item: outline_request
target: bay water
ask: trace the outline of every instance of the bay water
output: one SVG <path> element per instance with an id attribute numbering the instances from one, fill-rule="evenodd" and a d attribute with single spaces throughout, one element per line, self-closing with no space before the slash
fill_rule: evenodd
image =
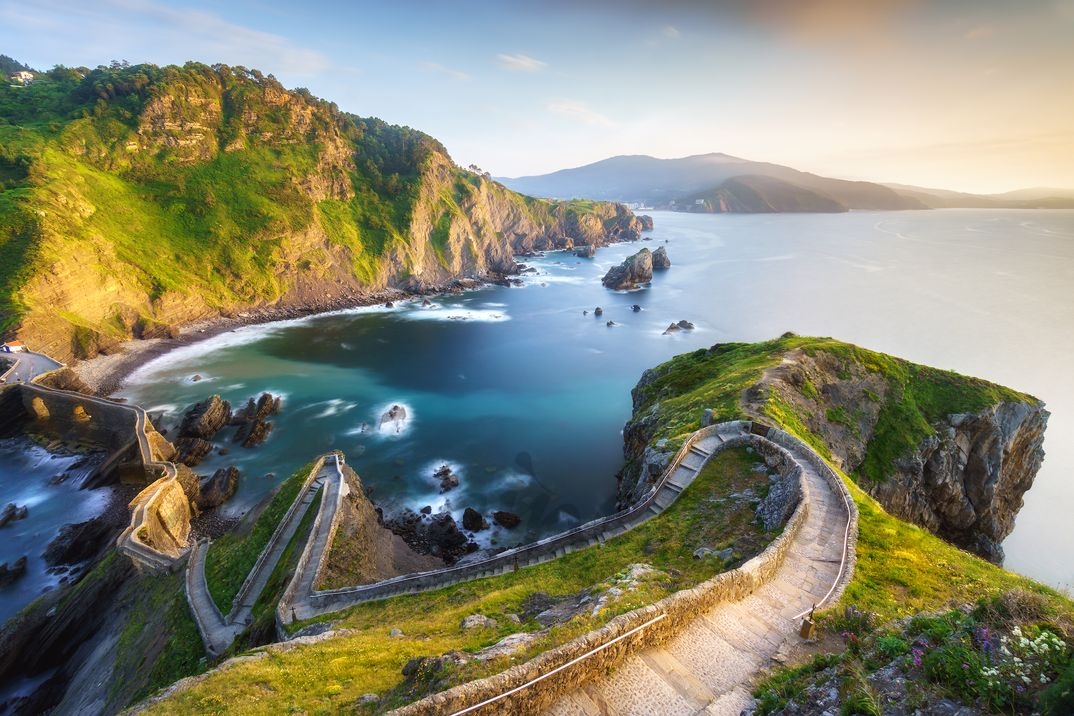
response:
<path id="1" fill-rule="evenodd" d="M 1006 543 L 1007 567 L 1056 586 L 1070 588 L 1074 577 L 1074 381 L 1070 369 L 1074 346 L 1074 211 L 941 210 L 913 212 L 853 212 L 846 214 L 707 215 L 654 212 L 655 228 L 643 241 L 600 249 L 592 260 L 557 251 L 525 262 L 537 272 L 524 274 L 522 287 L 490 287 L 459 295 L 349 311 L 243 328 L 174 351 L 133 373 L 120 395 L 164 415 L 163 426 L 175 426 L 185 407 L 216 392 L 237 406 L 267 390 L 284 398 L 269 441 L 252 450 L 228 443 L 228 455 L 214 454 L 196 470 L 202 474 L 232 464 L 242 472 L 238 494 L 221 510 L 236 516 L 250 509 L 285 477 L 326 450 L 341 449 L 386 512 L 406 506 L 450 511 L 460 520 L 464 508 L 513 511 L 524 518 L 520 528 L 485 530 L 478 541 L 503 546 L 536 539 L 613 511 L 616 473 L 622 465 L 622 427 L 631 412 L 630 390 L 645 369 L 683 352 L 722 342 L 767 340 L 786 332 L 833 337 L 927 364 L 995 381 L 1044 399 L 1052 413 L 1045 443 L 1046 460 Z M 615 293 L 600 286 L 605 271 L 642 247 L 666 247 L 674 266 L 641 290 Z M 460 487 L 442 493 L 433 472 L 446 464 L 460 477 Z M 395 404 L 406 408 L 406 421 L 381 424 L 381 416 Z M 697 330 L 662 335 L 669 322 L 692 321 Z"/>

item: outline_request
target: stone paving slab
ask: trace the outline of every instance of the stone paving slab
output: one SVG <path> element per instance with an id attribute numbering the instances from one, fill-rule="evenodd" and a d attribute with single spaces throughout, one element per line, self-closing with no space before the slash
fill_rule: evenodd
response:
<path id="1" fill-rule="evenodd" d="M 794 449 L 789 450 L 802 467 L 802 480 L 807 483 L 811 501 L 808 516 L 775 576 L 754 593 L 736 602 L 719 604 L 665 644 L 628 657 L 614 673 L 562 697 L 545 712 L 558 715 L 599 713 L 608 716 L 647 716 L 651 714 L 699 713 L 736 716 L 752 701 L 751 690 L 754 679 L 772 663 L 772 658 L 798 644 L 797 622 L 793 617 L 823 599 L 840 575 L 844 535 L 849 517 L 840 494 Z"/>

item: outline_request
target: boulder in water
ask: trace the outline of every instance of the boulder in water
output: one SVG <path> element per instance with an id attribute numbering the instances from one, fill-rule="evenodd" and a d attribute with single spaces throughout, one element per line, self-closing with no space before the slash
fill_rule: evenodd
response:
<path id="1" fill-rule="evenodd" d="M 8 503 L 0 512 L 0 528 L 10 523 L 18 520 L 25 519 L 28 515 L 28 508 L 25 506 L 18 506 L 14 503 Z"/>
<path id="2" fill-rule="evenodd" d="M 212 476 L 201 478 L 200 493 L 197 502 L 199 509 L 204 510 L 218 507 L 233 496 L 237 489 L 240 472 L 233 466 L 216 470 Z"/>
<path id="3" fill-rule="evenodd" d="M 606 288 L 617 290 L 626 290 L 633 289 L 652 280 L 653 262 L 653 255 L 649 249 L 645 248 L 624 260 L 622 264 L 609 270 L 603 278 L 602 283 Z"/>
<path id="4" fill-rule="evenodd" d="M 521 517 L 514 513 L 506 511 L 495 511 L 492 516 L 494 521 L 498 524 L 509 529 L 516 527 L 521 523 Z"/>
<path id="5" fill-rule="evenodd" d="M 402 427 L 408 416 L 406 409 L 402 405 L 395 404 L 381 416 L 379 428 L 382 432 L 387 424 L 390 427 L 394 427 L 396 433 L 401 432 Z"/>
<path id="6" fill-rule="evenodd" d="M 13 563 L 10 564 L 6 562 L 0 564 L 0 588 L 7 587 L 19 579 L 25 574 L 27 565 L 27 558 L 24 554 Z"/>
<path id="7" fill-rule="evenodd" d="M 463 528 L 472 532 L 481 531 L 489 526 L 488 521 L 476 510 L 468 506 L 464 511 L 463 520 Z"/>
<path id="8" fill-rule="evenodd" d="M 454 474 L 450 466 L 446 464 L 439 467 L 434 473 L 434 478 L 439 481 L 441 493 L 458 486 L 460 483 L 458 476 Z"/>

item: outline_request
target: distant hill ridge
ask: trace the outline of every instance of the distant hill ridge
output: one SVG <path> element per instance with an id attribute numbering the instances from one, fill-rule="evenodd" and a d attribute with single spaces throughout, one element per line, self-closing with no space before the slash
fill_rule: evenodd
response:
<path id="1" fill-rule="evenodd" d="M 498 179 L 505 185 L 519 192 L 536 196 L 636 202 L 657 207 L 716 212 L 844 211 L 851 209 L 895 210 L 927 208 L 914 197 L 902 196 L 890 188 L 875 183 L 839 180 L 799 171 L 782 165 L 752 161 L 720 153 L 711 153 L 674 159 L 660 159 L 644 155 L 618 156 L 579 167 L 537 176 Z"/>
<path id="2" fill-rule="evenodd" d="M 894 210 L 940 208 L 1074 208 L 1074 189 L 1033 188 L 992 195 L 982 195 L 904 185 L 834 179 L 767 162 L 757 162 L 721 153 L 711 153 L 664 160 L 646 155 L 620 155 L 586 165 L 541 175 L 497 179 L 507 187 L 532 196 L 620 201 L 683 211 L 744 213 L 769 212 L 837 212 L 851 210 Z"/>

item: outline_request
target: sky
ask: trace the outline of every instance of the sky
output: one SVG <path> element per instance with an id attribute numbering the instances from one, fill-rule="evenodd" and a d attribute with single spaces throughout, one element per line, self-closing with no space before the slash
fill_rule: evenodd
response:
<path id="1" fill-rule="evenodd" d="M 539 174 L 623 154 L 676 157 L 715 151 L 831 176 L 987 193 L 1039 186 L 1074 188 L 1074 0 L 717 0 L 487 1 L 239 0 L 0 0 L 0 52 L 41 70 L 57 65 L 94 67 L 117 59 L 162 65 L 190 61 L 241 65 L 275 75 L 286 87 L 305 87 L 346 111 L 420 129 L 442 141 L 458 164 L 475 164 L 499 177 Z"/>

